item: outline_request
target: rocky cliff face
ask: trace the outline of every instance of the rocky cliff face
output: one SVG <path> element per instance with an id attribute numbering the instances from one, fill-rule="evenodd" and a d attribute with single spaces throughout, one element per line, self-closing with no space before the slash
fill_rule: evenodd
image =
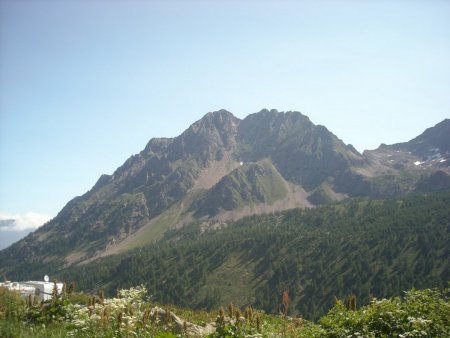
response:
<path id="1" fill-rule="evenodd" d="M 324 127 L 315 125 L 305 116 L 297 112 L 280 113 L 274 110 L 270 111 L 264 110 L 259 113 L 250 115 L 240 124 L 238 137 L 240 148 L 239 154 L 244 161 L 254 162 L 264 158 L 270 158 L 284 178 L 302 186 L 308 190 L 314 189 L 330 176 L 335 177 L 353 165 L 364 165 L 364 158 L 353 148 L 347 146 L 333 134 Z"/>
<path id="2" fill-rule="evenodd" d="M 345 144 L 324 127 L 315 125 L 305 116 L 298 112 L 283 112 L 264 110 L 240 120 L 226 110 L 206 114 L 178 137 L 152 139 L 140 153 L 132 156 L 111 175 L 103 175 L 87 193 L 70 201 L 53 220 L 11 247 L 0 252 L 0 271 L 9 271 L 8 266 L 39 264 L 71 265 L 132 248 L 160 238 L 167 229 L 198 220 L 242 217 L 249 214 L 322 204 L 352 196 L 385 197 L 416 191 L 449 189 L 449 160 L 450 120 L 446 120 L 409 142 L 390 146 L 382 146 L 376 150 L 360 154 L 352 147 Z"/>

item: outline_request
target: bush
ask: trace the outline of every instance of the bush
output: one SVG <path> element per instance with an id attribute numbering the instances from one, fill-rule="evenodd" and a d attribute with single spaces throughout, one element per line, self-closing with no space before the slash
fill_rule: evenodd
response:
<path id="1" fill-rule="evenodd" d="M 427 290 L 412 290 L 406 293 L 403 299 L 399 297 L 391 299 L 374 300 L 367 306 L 355 311 L 350 310 L 339 300 L 328 314 L 321 319 L 319 323 L 325 331 L 324 337 L 378 337 L 393 336 L 402 338 L 411 337 L 450 337 L 450 306 L 448 296 L 448 289 L 442 292 L 437 290 L 425 289 Z"/>
<path id="2" fill-rule="evenodd" d="M 4 287 L 0 287 L 0 319 L 4 319 L 19 318 L 24 312 L 26 307 L 25 302 L 17 291 L 12 291 Z"/>

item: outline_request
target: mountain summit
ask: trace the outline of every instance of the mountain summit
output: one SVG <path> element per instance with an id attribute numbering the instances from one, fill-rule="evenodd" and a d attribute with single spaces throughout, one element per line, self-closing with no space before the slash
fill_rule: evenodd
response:
<path id="1" fill-rule="evenodd" d="M 394 144 L 396 145 L 391 146 L 397 150 L 406 150 L 417 156 L 421 157 L 422 161 L 428 161 L 431 159 L 439 159 L 440 163 L 448 160 L 450 156 L 450 119 L 446 119 L 432 127 L 427 129 L 420 135 L 406 143 Z M 450 165 L 448 162 L 446 166 Z"/>
<path id="2" fill-rule="evenodd" d="M 313 124 L 308 117 L 298 112 L 282 112 L 264 109 L 241 120 L 225 110 L 208 113 L 176 138 L 153 138 L 140 153 L 132 156 L 111 175 L 102 175 L 90 191 L 70 201 L 55 218 L 19 242 L 0 252 L 0 272 L 14 273 L 18 276 L 26 276 L 26 265 L 33 264 L 45 270 L 45 265 L 66 266 L 78 264 L 147 244 L 162 237 L 166 231 L 196 221 L 212 224 L 251 215 L 299 207 L 311 207 L 354 196 L 381 197 L 400 195 L 411 192 L 437 190 L 449 188 L 449 120 L 444 121 L 409 142 L 380 148 L 360 154 L 351 146 L 346 144 L 323 126 Z"/>

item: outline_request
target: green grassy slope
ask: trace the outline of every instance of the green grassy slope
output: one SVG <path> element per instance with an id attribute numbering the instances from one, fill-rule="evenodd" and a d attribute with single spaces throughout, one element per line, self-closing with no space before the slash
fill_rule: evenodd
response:
<path id="1" fill-rule="evenodd" d="M 269 160 L 264 160 L 259 162 L 245 164 L 224 177 L 201 198 L 191 206 L 191 210 L 196 210 L 194 215 L 198 217 L 207 216 L 215 216 L 221 211 L 226 211 L 237 210 L 247 205 L 262 203 L 272 204 L 277 200 L 284 198 L 287 194 L 287 183 Z"/>

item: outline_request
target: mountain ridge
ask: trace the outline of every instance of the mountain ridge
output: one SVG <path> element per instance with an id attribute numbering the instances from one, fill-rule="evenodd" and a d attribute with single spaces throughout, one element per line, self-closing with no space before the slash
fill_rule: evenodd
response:
<path id="1" fill-rule="evenodd" d="M 309 118 L 299 112 L 281 112 L 264 109 L 241 120 L 225 109 L 208 113 L 175 138 L 152 138 L 140 153 L 131 156 L 111 175 L 102 175 L 88 192 L 69 201 L 56 217 L 33 233 L 0 253 L 1 260 L 15 266 L 38 259 L 64 266 L 77 264 L 116 252 L 119 246 L 123 252 L 143 241 L 133 235 L 144 232 L 147 243 L 159 239 L 170 228 L 182 226 L 198 219 L 225 219 L 298 207 L 302 208 L 328 203 L 350 197 L 380 198 L 405 194 L 415 191 L 441 190 L 450 188 L 449 153 L 440 150 L 437 157 L 435 145 L 448 146 L 449 120 L 445 120 L 436 126 L 429 129 L 411 141 L 360 153 L 333 134 L 326 127 L 313 124 Z M 2 263 L 0 272 L 12 271 Z M 437 136 L 433 136 L 433 128 L 438 128 Z M 418 143 L 417 154 L 412 151 Z"/>

